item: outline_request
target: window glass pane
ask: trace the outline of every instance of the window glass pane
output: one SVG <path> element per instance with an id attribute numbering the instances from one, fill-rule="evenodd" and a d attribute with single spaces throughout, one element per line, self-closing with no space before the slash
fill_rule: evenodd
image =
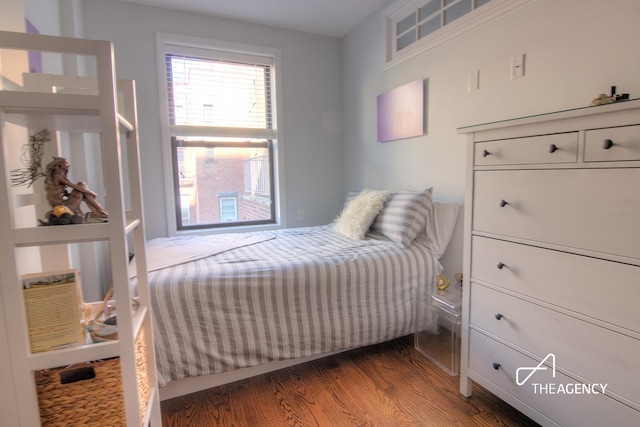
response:
<path id="1" fill-rule="evenodd" d="M 453 3 L 458 0 L 444 0 L 443 2 L 443 6 L 447 6 Z"/>
<path id="2" fill-rule="evenodd" d="M 422 38 L 426 36 L 435 31 L 441 27 L 440 15 L 438 15 L 420 25 L 419 30 L 419 38 Z"/>
<path id="3" fill-rule="evenodd" d="M 273 220 L 272 197 L 272 166 L 269 140 L 249 140 L 241 142 L 237 139 L 225 138 L 199 138 L 198 142 L 191 138 L 180 138 L 175 140 L 178 176 L 177 191 L 180 196 L 180 215 L 183 219 L 182 226 L 210 226 L 218 224 L 264 222 L 269 222 Z M 211 161 L 211 144 L 215 145 L 215 161 Z M 189 222 L 185 224 L 186 212 L 189 212 Z"/>
<path id="4" fill-rule="evenodd" d="M 409 15 L 397 23 L 397 34 L 401 34 L 410 29 L 416 25 L 416 15 L 414 11 L 413 13 Z"/>
<path id="5" fill-rule="evenodd" d="M 409 32 L 405 34 L 397 39 L 397 46 L 396 50 L 400 50 L 408 46 L 416 41 L 416 33 L 415 29 L 414 29 Z"/>
<path id="6" fill-rule="evenodd" d="M 205 161 L 208 163 L 215 162 L 215 157 L 216 153 L 215 152 L 215 148 L 211 147 L 207 147 L 206 150 L 206 156 Z"/>
<path id="7" fill-rule="evenodd" d="M 169 92 L 171 96 L 170 115 L 171 123 L 177 125 L 201 125 L 223 127 L 262 128 L 270 128 L 271 120 L 267 102 L 269 95 L 268 88 L 269 66 L 235 63 L 171 55 L 167 55 L 170 78 Z"/>
<path id="8" fill-rule="evenodd" d="M 459 2 L 453 5 L 444 11 L 444 25 L 450 24 L 452 22 L 456 19 L 466 14 L 471 11 L 472 4 L 471 3 L 472 0 L 460 0 Z"/>
<path id="9" fill-rule="evenodd" d="M 489 2 L 491 0 L 476 0 L 476 6 L 475 6 L 476 8 L 481 6 Z"/>
<path id="10" fill-rule="evenodd" d="M 182 224 L 187 225 L 191 224 L 190 223 L 190 208 L 191 204 L 190 201 L 189 196 L 190 195 L 186 194 L 183 196 L 181 195 L 180 199 L 181 205 L 181 210 Z"/>
<path id="11" fill-rule="evenodd" d="M 418 9 L 419 21 L 421 21 L 428 17 L 434 13 L 439 12 L 441 9 L 440 0 L 432 0 L 426 4 Z"/>
<path id="12" fill-rule="evenodd" d="M 212 104 L 203 104 L 203 118 L 205 122 L 212 123 L 214 122 L 215 112 Z"/>
<path id="13" fill-rule="evenodd" d="M 237 201 L 236 197 L 220 197 L 220 214 L 222 222 L 232 222 L 237 221 Z"/>

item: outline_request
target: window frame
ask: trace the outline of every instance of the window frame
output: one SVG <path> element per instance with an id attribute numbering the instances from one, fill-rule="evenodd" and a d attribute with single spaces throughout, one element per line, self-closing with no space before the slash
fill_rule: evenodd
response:
<path id="1" fill-rule="evenodd" d="M 383 71 L 438 46 L 525 4 L 533 0 L 491 0 L 485 4 L 466 13 L 449 23 L 408 45 L 400 50 L 396 49 L 397 25 L 409 15 L 427 4 L 431 0 L 397 0 L 382 11 L 382 32 L 383 36 L 382 49 L 382 62 L 381 67 Z"/>
<path id="2" fill-rule="evenodd" d="M 161 130 L 166 202 L 167 236 L 173 236 L 186 233 L 200 233 L 244 231 L 282 228 L 286 226 L 285 210 L 283 208 L 285 198 L 284 189 L 284 154 L 282 146 L 281 125 L 282 98 L 281 69 L 281 52 L 277 49 L 166 33 L 156 33 L 158 85 L 161 107 Z M 271 57 L 273 91 L 276 101 L 272 103 L 273 113 L 273 120 L 270 139 L 270 154 L 273 166 L 272 197 L 272 211 L 273 221 L 263 222 L 236 223 L 228 225 L 224 223 L 181 228 L 177 216 L 180 211 L 180 196 L 175 184 L 176 177 L 174 141 L 172 137 L 179 126 L 170 126 L 168 93 L 166 85 L 167 77 L 165 69 L 166 54 L 186 53 L 192 51 L 199 53 L 203 50 L 223 51 L 241 58 L 245 55 Z M 191 136 L 187 128 L 181 136 Z M 229 136 L 233 138 L 233 129 L 230 128 Z M 265 138 L 264 132 L 256 138 Z M 206 132 L 199 136 L 207 136 Z"/>

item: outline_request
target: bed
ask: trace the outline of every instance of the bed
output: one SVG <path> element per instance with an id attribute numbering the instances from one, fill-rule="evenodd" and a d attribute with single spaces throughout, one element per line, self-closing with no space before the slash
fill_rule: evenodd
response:
<path id="1" fill-rule="evenodd" d="M 458 212 L 458 205 L 432 201 L 431 189 L 421 192 L 374 192 L 383 200 L 378 206 L 357 205 L 368 190 L 348 195 L 342 215 L 333 224 L 263 232 L 154 239 L 148 242 L 147 254 L 154 320 L 154 335 L 161 399 L 167 399 L 338 352 L 386 341 L 415 332 L 418 327 L 426 327 L 430 317 L 419 302 L 432 290 L 434 277 L 443 270 L 438 260 L 449 242 Z M 348 209 L 356 213 L 347 225 L 357 224 L 357 230 L 340 228 L 340 219 L 346 219 Z"/>

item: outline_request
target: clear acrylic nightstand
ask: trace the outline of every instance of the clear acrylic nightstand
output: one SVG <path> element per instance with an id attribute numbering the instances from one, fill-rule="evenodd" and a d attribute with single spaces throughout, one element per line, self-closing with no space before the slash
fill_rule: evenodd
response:
<path id="1" fill-rule="evenodd" d="M 430 297 L 423 303 L 431 305 L 431 326 L 426 330 L 420 330 L 415 337 L 415 348 L 451 375 L 459 374 L 460 356 L 460 339 L 462 292 L 461 286 L 457 284 L 452 284 L 444 290 L 436 289 Z"/>

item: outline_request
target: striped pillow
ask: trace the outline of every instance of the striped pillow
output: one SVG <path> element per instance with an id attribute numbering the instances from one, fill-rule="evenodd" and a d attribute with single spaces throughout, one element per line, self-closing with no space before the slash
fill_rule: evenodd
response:
<path id="1" fill-rule="evenodd" d="M 432 209 L 432 187 L 421 192 L 409 191 L 400 191 L 392 192 L 391 197 L 383 209 L 378 215 L 372 225 L 372 230 L 380 233 L 392 241 L 399 244 L 404 247 L 408 247 L 421 232 L 425 232 L 427 221 Z"/>

